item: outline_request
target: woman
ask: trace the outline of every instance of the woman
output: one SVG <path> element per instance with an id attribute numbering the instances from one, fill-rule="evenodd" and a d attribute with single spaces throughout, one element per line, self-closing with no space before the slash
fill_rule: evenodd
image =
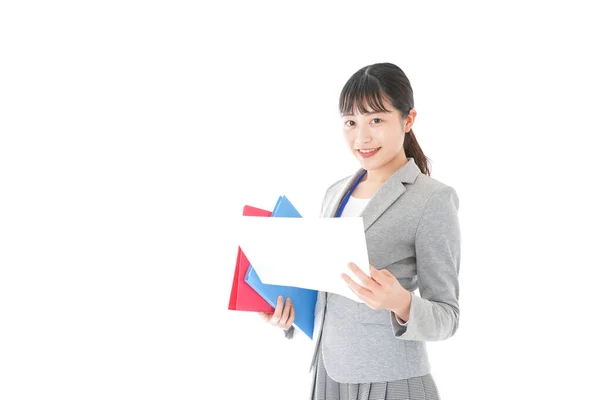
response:
<path id="1" fill-rule="evenodd" d="M 315 310 L 314 351 L 311 367 L 313 374 L 312 399 L 440 399 L 429 364 L 425 342 L 444 340 L 455 334 L 459 321 L 459 304 L 460 228 L 457 214 L 459 202 L 456 191 L 451 187 L 431 177 L 427 161 L 411 129 L 416 117 L 411 86 L 404 72 L 393 63 L 380 63 L 364 67 L 351 76 L 341 92 L 339 106 L 346 143 L 361 167 L 355 174 L 336 182 L 326 190 L 320 217 L 363 217 L 370 263 L 370 277 L 350 263 L 348 273 L 341 277 L 365 303 L 360 303 L 333 293 L 319 292 Z M 291 299 L 280 298 L 273 314 L 260 314 L 267 322 L 285 329 L 286 338 L 294 338 L 294 310 Z M 348 277 L 351 273 L 355 274 L 360 285 Z M 420 295 L 413 293 L 418 288 Z"/>

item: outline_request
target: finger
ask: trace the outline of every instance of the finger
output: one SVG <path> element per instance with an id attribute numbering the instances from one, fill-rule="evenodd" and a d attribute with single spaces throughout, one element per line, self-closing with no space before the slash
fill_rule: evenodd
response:
<path id="1" fill-rule="evenodd" d="M 359 280 L 363 287 L 365 287 L 370 290 L 372 290 L 376 287 L 377 283 L 377 282 L 373 280 L 370 276 L 366 275 L 360 268 L 353 263 L 349 263 L 348 265 L 350 270 L 354 273 Z"/>
<path id="2" fill-rule="evenodd" d="M 271 324 L 277 325 L 280 319 L 281 319 L 283 308 L 283 296 L 279 296 L 277 301 L 275 310 L 270 320 Z"/>
<path id="3" fill-rule="evenodd" d="M 379 270 L 371 265 L 370 268 L 370 272 L 372 279 L 380 285 L 385 285 L 389 280 L 390 276 L 394 277 L 393 276 L 388 270 L 384 269 Z"/>
<path id="4" fill-rule="evenodd" d="M 286 300 L 285 307 L 282 313 L 282 316 L 278 324 L 279 327 L 284 327 L 289 317 L 291 305 L 291 298 L 287 298 Z"/>
<path id="5" fill-rule="evenodd" d="M 355 294 L 365 301 L 365 299 L 369 299 L 372 295 L 372 292 L 353 281 L 352 279 L 347 276 L 344 279 L 350 288 Z"/>
<path id="6" fill-rule="evenodd" d="M 259 312 L 259 315 L 262 314 L 261 317 L 266 323 L 270 323 L 270 318 L 271 320 L 272 315 L 271 313 Z"/>
<path id="7" fill-rule="evenodd" d="M 285 326 L 285 329 L 289 329 L 292 324 L 293 324 L 295 317 L 295 309 L 292 304 L 290 315 L 287 322 Z"/>

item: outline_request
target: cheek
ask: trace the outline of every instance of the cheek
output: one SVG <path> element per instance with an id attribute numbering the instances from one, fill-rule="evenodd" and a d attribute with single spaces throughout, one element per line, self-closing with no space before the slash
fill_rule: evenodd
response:
<path id="1" fill-rule="evenodd" d="M 353 146 L 354 141 L 354 137 L 351 133 L 347 132 L 345 132 L 343 133 L 344 139 L 348 145 Z"/>
<path id="2" fill-rule="evenodd" d="M 393 152 L 397 150 L 402 148 L 403 144 L 401 138 L 390 134 L 391 135 L 387 135 L 383 138 L 382 139 L 383 141 L 381 142 L 388 150 Z"/>

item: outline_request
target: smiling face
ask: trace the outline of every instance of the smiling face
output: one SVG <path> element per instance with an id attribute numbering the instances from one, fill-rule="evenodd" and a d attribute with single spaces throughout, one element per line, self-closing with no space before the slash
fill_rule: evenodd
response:
<path id="1" fill-rule="evenodd" d="M 387 98 L 383 97 L 382 102 L 386 111 L 375 110 L 366 104 L 364 108 L 367 112 L 363 113 L 356 109 L 352 113 L 342 115 L 343 131 L 345 140 L 349 148 L 360 164 L 371 176 L 376 175 L 385 179 L 407 162 L 403 146 L 406 132 L 410 130 L 417 112 L 413 108 L 404 120 L 400 111 L 395 108 Z"/>

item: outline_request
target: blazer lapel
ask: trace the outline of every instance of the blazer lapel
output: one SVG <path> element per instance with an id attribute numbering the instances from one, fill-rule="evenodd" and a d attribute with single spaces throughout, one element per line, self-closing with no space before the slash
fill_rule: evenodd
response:
<path id="1" fill-rule="evenodd" d="M 417 177 L 421 172 L 419 168 L 411 156 L 405 164 L 391 176 L 384 183 L 375 193 L 363 211 L 361 215 L 363 219 L 365 227 L 365 231 L 369 229 L 374 222 L 406 191 L 405 183 L 414 183 Z"/>
<path id="2" fill-rule="evenodd" d="M 361 214 L 365 227 L 365 231 L 369 229 L 374 222 L 407 190 L 403 183 L 414 183 L 421 171 L 412 157 L 408 157 L 408 162 L 387 179 L 382 186 L 378 189 Z M 341 188 L 332 197 L 324 211 L 323 217 L 334 217 L 343 198 L 356 180 L 365 170 L 361 168 L 350 177 L 346 179 Z"/>

